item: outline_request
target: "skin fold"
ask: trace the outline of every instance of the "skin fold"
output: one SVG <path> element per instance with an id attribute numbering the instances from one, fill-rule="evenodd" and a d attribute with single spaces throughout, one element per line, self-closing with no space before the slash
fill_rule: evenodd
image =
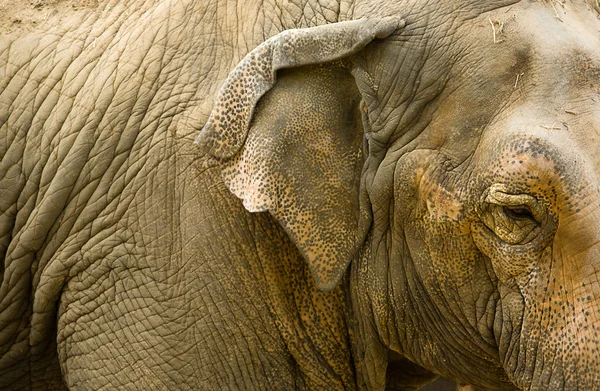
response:
<path id="1" fill-rule="evenodd" d="M 161 0 L 103 2 L 89 9 L 63 11 L 36 28 L 16 30 L 0 39 L 0 389 L 310 390 L 416 390 L 441 375 L 460 383 L 501 390 L 592 390 L 600 388 L 599 338 L 600 274 L 600 8 L 596 1 L 452 0 L 254 2 Z"/>

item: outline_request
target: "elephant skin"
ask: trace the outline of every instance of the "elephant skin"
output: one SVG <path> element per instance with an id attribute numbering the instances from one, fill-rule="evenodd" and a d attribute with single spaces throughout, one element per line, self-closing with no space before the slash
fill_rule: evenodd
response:
<path id="1" fill-rule="evenodd" d="M 322 1 L 111 0 L 77 11 L 62 8 L 43 23 L 3 34 L 0 46 L 0 389 L 306 390 L 416 390 L 442 375 L 460 384 L 500 390 L 600 390 L 600 351 L 600 7 L 597 1 L 472 0 Z"/>

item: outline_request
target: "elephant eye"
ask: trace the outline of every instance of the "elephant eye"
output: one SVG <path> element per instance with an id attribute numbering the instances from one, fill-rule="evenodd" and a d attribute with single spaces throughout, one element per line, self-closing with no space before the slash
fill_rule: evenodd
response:
<path id="1" fill-rule="evenodd" d="M 535 220 L 534 216 L 527 206 L 523 205 L 519 206 L 504 206 L 503 209 L 504 213 L 509 217 L 515 219 L 528 219 Z"/>
<path id="2" fill-rule="evenodd" d="M 485 206 L 481 217 L 484 224 L 501 240 L 510 244 L 525 244 L 531 241 L 540 232 L 541 222 L 543 219 L 543 209 L 534 197 L 526 194 L 510 194 L 500 190 L 496 187 L 491 187 L 485 201 Z"/>

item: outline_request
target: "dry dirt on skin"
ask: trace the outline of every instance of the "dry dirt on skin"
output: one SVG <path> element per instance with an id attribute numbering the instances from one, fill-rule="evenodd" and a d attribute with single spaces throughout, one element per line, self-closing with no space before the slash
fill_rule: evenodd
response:
<path id="1" fill-rule="evenodd" d="M 33 30 L 47 23 L 54 25 L 60 24 L 64 18 L 72 17 L 75 14 L 98 8 L 99 4 L 98 0 L 0 0 L 0 39 L 9 33 L 21 31 L 23 32 Z"/>

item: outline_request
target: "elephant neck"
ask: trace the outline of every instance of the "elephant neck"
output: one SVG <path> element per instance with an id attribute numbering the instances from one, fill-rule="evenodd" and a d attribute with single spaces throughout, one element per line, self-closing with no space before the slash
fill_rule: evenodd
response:
<path id="1" fill-rule="evenodd" d="M 250 265 L 251 272 L 259 283 L 264 288 L 261 300 L 265 301 L 281 337 L 299 372 L 299 380 L 308 389 L 355 389 L 355 379 L 347 323 L 347 312 L 345 292 L 342 284 L 329 292 L 320 291 L 317 286 L 305 260 L 277 221 L 267 213 L 246 214 L 251 220 L 252 234 L 255 239 L 254 245 L 258 256 L 259 265 Z"/>

